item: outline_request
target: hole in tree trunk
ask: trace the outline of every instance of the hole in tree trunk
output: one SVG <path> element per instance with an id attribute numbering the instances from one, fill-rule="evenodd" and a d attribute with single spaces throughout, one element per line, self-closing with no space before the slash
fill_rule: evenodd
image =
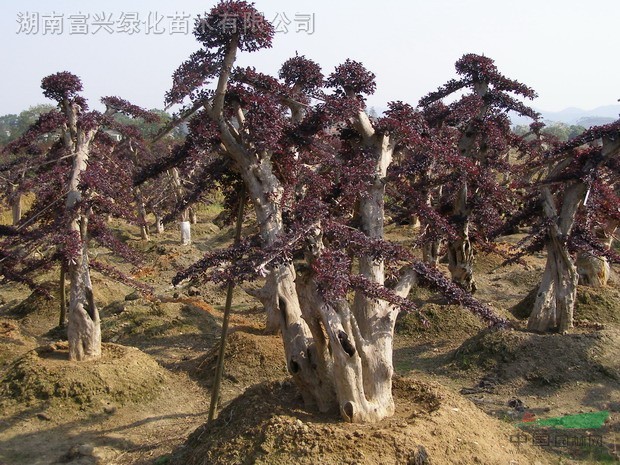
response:
<path id="1" fill-rule="evenodd" d="M 284 322 L 285 326 L 288 326 L 287 315 L 287 307 L 286 303 L 284 299 L 280 297 L 278 297 L 278 306 Z"/>
<path id="2" fill-rule="evenodd" d="M 85 292 L 86 292 L 87 301 L 88 303 L 87 312 L 92 320 L 94 321 L 95 317 L 95 305 L 94 296 L 91 288 L 86 288 Z"/>
<path id="3" fill-rule="evenodd" d="M 339 341 L 343 349 L 347 354 L 350 358 L 351 357 L 355 354 L 356 350 L 352 343 L 350 341 L 347 334 L 343 331 L 339 331 L 338 336 Z"/>
<path id="4" fill-rule="evenodd" d="M 342 408 L 345 415 L 349 421 L 352 421 L 354 412 L 353 404 L 350 402 L 346 402 Z"/>
<path id="5" fill-rule="evenodd" d="M 300 371 L 300 367 L 298 363 L 293 360 L 290 360 L 289 365 L 291 373 L 295 374 L 296 373 Z"/>

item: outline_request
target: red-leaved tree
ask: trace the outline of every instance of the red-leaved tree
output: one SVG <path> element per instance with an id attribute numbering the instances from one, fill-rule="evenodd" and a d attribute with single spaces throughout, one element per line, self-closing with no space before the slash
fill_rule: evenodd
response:
<path id="1" fill-rule="evenodd" d="M 406 296 L 421 277 L 444 292 L 453 301 L 463 303 L 494 324 L 506 323 L 438 272 L 414 259 L 408 249 L 384 239 L 384 200 L 387 177 L 394 156 L 418 143 L 424 137 L 422 117 L 410 106 L 396 101 L 385 117 L 371 122 L 365 108 L 365 96 L 375 92 L 374 75 L 357 62 L 348 59 L 325 79 L 318 64 L 300 55 L 292 58 L 282 65 L 278 78 L 265 75 L 252 68 L 233 69 L 237 54 L 270 47 L 274 29 L 253 6 L 245 1 L 223 1 L 197 22 L 194 34 L 203 46 L 175 71 L 173 87 L 167 96 L 168 103 L 188 103 L 182 114 L 191 118 L 187 148 L 168 161 L 174 164 L 194 155 L 202 156 L 201 166 L 225 160 L 231 182 L 240 179 L 255 210 L 258 234 L 244 239 L 238 246 L 211 253 L 175 278 L 176 284 L 187 278 L 240 282 L 265 277 L 265 285 L 254 293 L 264 302 L 270 323 L 277 323 L 282 336 L 289 370 L 307 403 L 324 411 L 337 407 L 345 419 L 353 422 L 378 421 L 394 412 L 391 387 L 393 326 L 400 310 L 416 310 Z"/>
<path id="2" fill-rule="evenodd" d="M 67 325 L 70 359 L 79 361 L 99 358 L 101 354 L 101 334 L 99 313 L 94 299 L 90 271 L 91 267 L 119 279 L 139 285 L 103 263 L 91 262 L 88 255 L 88 240 L 93 239 L 133 263 L 139 263 L 139 258 L 128 246 L 117 240 L 106 224 L 107 215 L 111 215 L 136 221 L 136 216 L 132 207 L 134 198 L 131 191 L 133 152 L 146 149 L 136 128 L 118 123 L 112 116 L 118 112 L 152 121 L 158 118 L 118 97 L 108 97 L 101 99 L 107 109 L 104 113 L 89 111 L 86 101 L 80 94 L 82 83 L 78 77 L 68 72 L 60 72 L 43 78 L 42 85 L 44 95 L 57 102 L 57 109 L 44 114 L 19 138 L 5 147 L 4 153 L 20 154 L 20 171 L 28 174 L 13 180 L 20 192 L 31 192 L 34 196 L 34 203 L 2 245 L 3 252 L 1 273 L 8 279 L 20 280 L 35 285 L 28 279 L 37 270 L 58 263 L 65 268 L 70 282 L 68 321 Z M 111 137 L 106 130 L 112 130 L 121 135 L 120 143 Z M 34 249 L 42 252 L 42 256 L 34 256 Z"/>
<path id="3" fill-rule="evenodd" d="M 609 273 L 608 260 L 620 263 L 620 256 L 611 249 L 611 239 L 620 218 L 618 207 L 618 174 L 620 151 L 620 121 L 608 125 L 592 127 L 581 135 L 563 144 L 548 140 L 540 133 L 541 125 L 533 125 L 533 133 L 537 136 L 522 148 L 527 155 L 522 163 L 526 181 L 524 187 L 525 195 L 521 210 L 510 220 L 512 224 L 523 223 L 530 225 L 532 231 L 528 239 L 523 244 L 521 254 L 544 250 L 547 255 L 545 268 L 528 324 L 528 329 L 538 332 L 556 331 L 564 332 L 573 326 L 573 315 L 580 276 L 585 284 L 605 283 Z"/>
<path id="4" fill-rule="evenodd" d="M 434 142 L 426 156 L 430 154 L 434 165 L 430 173 L 421 173 L 419 177 L 427 187 L 433 186 L 441 191 L 429 192 L 428 204 L 437 203 L 443 218 L 449 218 L 448 238 L 447 243 L 448 266 L 453 280 L 468 291 L 475 292 L 476 286 L 473 272 L 474 254 L 471 238 L 473 232 L 480 239 L 484 239 L 484 230 L 497 226 L 498 219 L 509 201 L 510 191 L 500 182 L 505 172 L 509 170 L 508 159 L 510 148 L 518 145 L 518 139 L 510 129 L 509 111 L 536 119 L 538 114 L 515 97 L 534 98 L 536 94 L 532 89 L 501 74 L 491 58 L 467 53 L 455 65 L 459 79 L 449 81 L 437 90 L 422 98 L 419 103 L 424 109 L 429 125 L 435 133 Z M 442 105 L 443 100 L 463 91 L 462 96 L 453 103 Z M 437 174 L 444 183 L 438 185 Z M 429 239 L 436 239 L 436 233 Z"/>

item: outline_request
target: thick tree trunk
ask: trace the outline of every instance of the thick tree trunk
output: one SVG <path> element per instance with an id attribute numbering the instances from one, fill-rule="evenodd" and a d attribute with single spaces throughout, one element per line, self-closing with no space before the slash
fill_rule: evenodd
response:
<path id="1" fill-rule="evenodd" d="M 70 298 L 68 328 L 69 354 L 70 360 L 83 361 L 101 358 L 101 333 L 99 313 L 95 304 L 89 270 L 86 242 L 85 241 L 81 253 L 76 262 L 69 265 L 70 289 Z"/>
<path id="2" fill-rule="evenodd" d="M 191 224 L 196 225 L 198 221 L 197 213 L 196 212 L 194 208 L 189 208 L 189 219 L 191 223 Z"/>
<path id="3" fill-rule="evenodd" d="M 67 307 L 65 277 L 66 273 L 65 264 L 63 263 L 60 267 L 59 287 L 60 303 L 59 328 L 60 327 L 64 328 L 67 324 Z"/>
<path id="4" fill-rule="evenodd" d="M 545 186 L 542 190 L 543 210 L 551 222 L 548 228 L 548 238 L 546 243 L 547 261 L 541 284 L 536 299 L 533 310 L 528 321 L 528 329 L 537 332 L 553 331 L 564 332 L 573 326 L 573 316 L 578 280 L 577 269 L 569 252 L 566 241 L 572 229 L 577 211 L 583 200 L 587 187 L 581 182 L 576 182 L 565 189 L 561 210 L 558 214 L 554 199 L 549 189 Z"/>
<path id="5" fill-rule="evenodd" d="M 77 128 L 77 116 L 80 110 L 76 104 L 69 104 L 65 102 L 65 108 L 69 123 L 69 131 L 65 131 L 64 138 L 65 146 L 73 152 L 73 166 L 65 206 L 70 218 L 67 228 L 67 233 L 72 235 L 71 240 L 80 242 L 79 250 L 71 257 L 66 269 L 70 280 L 70 292 L 67 330 L 69 349 L 70 360 L 81 361 L 97 359 L 101 357 L 101 334 L 99 314 L 95 304 L 89 270 L 89 264 L 87 250 L 88 213 L 83 211 L 79 186 L 82 173 L 86 170 L 88 161 L 90 144 L 96 134 L 97 128 L 85 133 Z"/>
<path id="6" fill-rule="evenodd" d="M 268 268 L 267 282 L 261 291 L 263 302 L 267 302 L 272 313 L 269 317 L 272 322 L 278 321 L 286 355 L 288 369 L 301 392 L 307 406 L 318 406 L 320 411 L 328 411 L 335 407 L 335 395 L 331 380 L 323 376 L 327 362 L 324 358 L 325 352 L 315 341 L 307 323 L 304 319 L 296 286 L 296 274 L 293 263 Z M 279 238 L 283 231 L 282 214 L 279 200 L 282 196 L 282 187 L 271 170 L 271 164 L 267 159 L 257 163 L 243 165 L 241 171 L 249 195 L 253 202 L 264 246 L 272 246 Z"/>
<path id="7" fill-rule="evenodd" d="M 155 216 L 155 222 L 156 234 L 160 234 L 164 233 L 165 229 L 162 215 L 156 211 Z"/>
<path id="8" fill-rule="evenodd" d="M 423 257 L 423 261 L 433 267 L 437 267 L 440 259 L 439 255 L 440 245 L 441 247 L 440 241 L 434 240 L 425 244 L 422 248 Z"/>
<path id="9" fill-rule="evenodd" d="M 11 203 L 12 215 L 12 223 L 14 226 L 18 224 L 21 219 L 22 215 L 21 195 L 17 194 L 16 194 L 13 199 Z"/>
<path id="10" fill-rule="evenodd" d="M 471 293 L 475 292 L 477 288 L 473 275 L 473 269 L 474 255 L 468 233 L 468 225 L 464 225 L 461 231 L 458 239 L 448 242 L 447 252 L 448 262 L 448 267 L 453 281 L 461 287 Z"/>
<path id="11" fill-rule="evenodd" d="M 393 307 L 384 301 L 379 301 L 369 298 L 361 292 L 356 292 L 350 316 L 342 304 L 337 312 L 327 305 L 325 313 L 326 325 L 332 343 L 337 392 L 341 413 L 346 420 L 353 422 L 375 422 L 394 414 L 394 403 L 392 395 L 392 345 L 395 321 L 397 313 Z M 384 216 L 384 172 L 379 165 L 375 181 L 368 194 L 361 200 L 359 212 L 363 231 L 370 238 L 383 238 Z M 377 261 L 369 257 L 361 256 L 359 260 L 359 273 L 371 282 L 381 286 L 385 285 L 385 273 L 383 261 Z M 385 147 L 378 148 L 377 161 L 387 158 L 385 170 L 391 159 L 391 148 Z"/>
<path id="12" fill-rule="evenodd" d="M 547 261 L 541 284 L 539 288 L 531 315 L 528 321 L 528 330 L 538 332 L 555 331 L 564 332 L 573 326 L 573 313 L 577 290 L 578 277 L 577 270 L 571 258 L 565 245 L 556 240 L 551 240 L 546 243 Z"/>
<path id="13" fill-rule="evenodd" d="M 345 419 L 352 422 L 375 422 L 394 414 L 394 404 L 391 391 L 393 370 L 392 359 L 392 347 L 394 327 L 397 310 L 383 301 L 376 301 L 360 293 L 356 294 L 352 307 L 345 301 L 324 303 L 317 290 L 311 270 L 297 276 L 292 264 L 284 264 L 269 270 L 266 286 L 254 293 L 275 310 L 272 318 L 279 321 L 289 370 L 301 392 L 307 405 L 316 405 L 323 411 L 337 407 Z M 261 235 L 266 246 L 273 245 L 282 233 L 282 219 L 279 200 L 282 195 L 282 189 L 272 172 L 269 160 L 241 167 L 241 172 L 254 204 Z M 374 238 L 383 237 L 384 191 L 383 181 L 391 153 L 391 147 L 387 144 L 381 150 L 376 181 L 369 195 L 360 202 L 360 217 L 364 234 Z M 362 256 L 359 260 L 361 274 L 377 285 L 384 285 L 384 264 Z M 318 256 L 322 247 L 320 228 L 317 224 L 318 236 L 313 253 Z M 411 286 L 411 282 L 399 289 L 405 296 Z"/>
<path id="14" fill-rule="evenodd" d="M 468 203 L 468 180 L 464 179 L 456 196 L 453 213 L 458 218 L 458 228 L 456 240 L 449 240 L 447 246 L 448 266 L 453 281 L 468 292 L 474 293 L 477 288 L 473 274 L 474 254 L 469 235 L 469 218 L 470 214 Z M 461 155 L 471 159 L 476 163 L 482 163 L 486 157 L 486 151 L 477 148 L 476 141 L 480 132 L 477 126 L 489 110 L 490 104 L 486 103 L 480 107 L 476 116 L 470 121 L 460 137 L 458 144 L 458 150 Z M 483 99 L 489 91 L 489 83 L 485 81 L 474 82 L 474 93 Z"/>
<path id="15" fill-rule="evenodd" d="M 547 244 L 547 263 L 533 311 L 528 322 L 528 329 L 539 332 L 556 330 L 563 333 L 573 326 L 573 315 L 576 296 L 576 289 L 579 278 L 577 269 L 568 251 L 567 242 L 573 228 L 577 212 L 584 201 L 589 186 L 582 179 L 577 179 L 566 187 L 562 195 L 562 202 L 559 211 L 549 187 L 543 187 L 541 191 L 543 209 L 549 222 Z M 596 167 L 607 159 L 618 154 L 620 150 L 620 139 L 603 137 L 601 156 L 590 158 L 582 169 L 582 173 L 593 173 Z M 548 174 L 548 178 L 552 179 L 573 162 L 573 158 L 566 158 L 555 166 Z"/>
<path id="16" fill-rule="evenodd" d="M 393 356 L 393 338 L 395 322 L 398 310 L 385 301 L 373 299 L 357 291 L 350 311 L 347 302 L 325 303 L 321 312 L 332 350 L 334 376 L 341 415 L 350 422 L 376 422 L 394 414 L 394 403 L 392 395 Z M 389 136 L 376 136 L 366 116 L 363 112 L 359 117 L 358 128 L 365 137 L 365 143 L 376 151 L 375 178 L 366 195 L 360 200 L 359 213 L 362 232 L 371 238 L 381 239 L 384 235 L 384 210 L 385 178 L 392 159 L 393 151 Z M 372 283 L 382 287 L 385 283 L 385 266 L 383 261 L 363 256 L 359 260 L 359 273 Z M 405 297 L 414 283 L 414 272 L 408 269 L 394 292 Z"/>
<path id="17" fill-rule="evenodd" d="M 477 289 L 473 273 L 474 255 L 469 236 L 469 213 L 467 210 L 467 199 L 468 191 L 467 182 L 464 181 L 455 201 L 454 212 L 459 221 L 459 228 L 456 240 L 449 240 L 447 245 L 448 267 L 453 281 L 461 287 L 469 292 L 474 293 Z"/>
<path id="18" fill-rule="evenodd" d="M 140 188 L 135 186 L 134 191 L 134 197 L 136 201 L 138 210 L 138 218 L 140 226 L 141 234 L 141 239 L 146 241 L 150 241 L 149 232 L 147 218 L 147 213 L 145 204 L 143 196 Z"/>
<path id="19" fill-rule="evenodd" d="M 272 274 L 259 294 L 276 309 L 285 350 L 288 368 L 308 405 L 316 404 L 322 411 L 338 406 L 344 418 L 350 421 L 378 421 L 394 412 L 394 406 L 391 390 L 392 364 L 392 340 L 396 310 L 384 302 L 357 295 L 351 311 L 346 301 L 325 303 L 317 291 L 311 271 L 297 280 L 292 262 L 272 266 L 267 259 L 258 269 Z M 233 35 L 225 56 L 212 103 L 206 105 L 206 109 L 219 126 L 223 144 L 236 163 L 244 180 L 248 194 L 254 205 L 261 238 L 265 248 L 274 245 L 283 238 L 282 205 L 283 188 L 273 172 L 269 153 L 255 153 L 252 148 L 243 144 L 240 134 L 245 130 L 243 111 L 237 111 L 237 127 L 233 132 L 224 117 L 223 109 L 227 85 L 236 55 L 238 36 Z M 393 149 L 388 136 L 377 136 L 365 112 L 360 112 L 357 121 L 366 146 L 373 148 L 377 153 L 375 181 L 371 198 L 362 200 L 361 215 L 364 232 L 371 237 L 383 237 L 383 204 L 384 184 L 387 168 L 391 162 Z M 360 261 L 360 273 L 371 282 L 381 285 L 384 281 L 384 264 L 362 257 Z M 317 248 L 321 248 L 320 225 L 316 225 L 318 232 Z M 406 284 L 399 291 L 408 291 Z"/>
<path id="20" fill-rule="evenodd" d="M 69 307 L 67 329 L 70 360 L 83 361 L 97 359 L 101 357 L 101 334 L 99 313 L 95 303 L 90 275 L 87 248 L 87 234 L 88 218 L 85 214 L 72 219 L 71 230 L 74 234 L 76 240 L 79 239 L 82 243 L 78 253 L 73 257 L 67 268 L 70 281 Z"/>

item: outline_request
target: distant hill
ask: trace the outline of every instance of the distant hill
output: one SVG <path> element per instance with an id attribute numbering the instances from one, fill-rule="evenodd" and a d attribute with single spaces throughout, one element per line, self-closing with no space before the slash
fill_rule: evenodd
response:
<path id="1" fill-rule="evenodd" d="M 571 125 L 575 124 L 583 126 L 587 128 L 594 125 L 606 124 L 617 120 L 620 116 L 620 104 L 601 106 L 591 110 L 585 110 L 573 107 L 570 107 L 557 112 L 553 112 L 537 109 L 542 115 L 544 121 L 547 123 L 559 122 Z M 530 124 L 531 120 L 517 115 L 511 115 L 511 120 L 514 125 Z"/>
<path id="2" fill-rule="evenodd" d="M 573 106 L 557 112 L 553 112 L 537 109 L 535 110 L 542 114 L 544 122 L 548 124 L 554 123 L 564 123 L 570 125 L 579 125 L 588 128 L 595 125 L 607 124 L 620 119 L 620 104 L 601 106 L 591 110 L 584 110 Z M 511 121 L 513 125 L 529 125 L 533 120 L 511 113 Z M 368 110 L 372 109 L 377 116 L 381 116 L 388 107 L 378 106 L 370 106 Z"/>

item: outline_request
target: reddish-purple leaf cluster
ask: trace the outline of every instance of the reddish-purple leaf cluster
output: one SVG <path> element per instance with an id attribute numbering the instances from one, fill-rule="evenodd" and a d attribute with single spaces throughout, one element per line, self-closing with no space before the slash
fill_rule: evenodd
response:
<path id="1" fill-rule="evenodd" d="M 101 101 L 106 107 L 110 111 L 122 113 L 128 116 L 131 116 L 137 118 L 142 118 L 144 121 L 153 123 L 161 121 L 160 120 L 159 116 L 127 101 L 121 98 L 113 96 L 110 96 L 101 98 Z"/>
<path id="2" fill-rule="evenodd" d="M 44 78 L 41 85 L 44 96 L 59 103 L 72 100 L 78 96 L 78 93 L 82 91 L 82 82 L 78 77 L 69 72 L 66 71 L 53 74 Z M 79 101 L 83 103 L 83 99 Z"/>
<path id="3" fill-rule="evenodd" d="M 324 78 L 320 65 L 302 55 L 291 58 L 284 62 L 279 72 L 279 76 L 285 84 L 301 92 L 312 92 L 322 87 Z"/>
<path id="4" fill-rule="evenodd" d="M 350 97 L 357 96 L 361 98 L 362 95 L 372 95 L 376 88 L 375 75 L 364 67 L 362 63 L 348 59 L 342 64 L 337 66 L 335 70 L 327 79 L 326 83 L 327 87 L 334 88 L 336 95 Z"/>
<path id="5" fill-rule="evenodd" d="M 222 0 L 204 16 L 197 19 L 194 30 L 195 37 L 207 48 L 224 49 L 236 39 L 239 50 L 253 52 L 265 48 L 270 48 L 275 31 L 274 26 L 255 8 L 253 3 L 240 0 Z"/>
<path id="6" fill-rule="evenodd" d="M 36 260 L 4 261 L 1 271 L 4 276 L 30 275 L 57 262 L 74 263 L 81 253 L 84 245 L 79 232 L 71 227 L 83 217 L 82 223 L 89 226 L 87 240 L 93 240 L 133 263 L 139 263 L 140 257 L 108 228 L 106 219 L 109 214 L 136 223 L 135 204 L 131 189 L 135 155 L 149 151 L 135 126 L 123 125 L 111 116 L 118 111 L 153 123 L 158 117 L 118 97 L 107 97 L 102 100 L 108 108 L 105 114 L 88 110 L 86 102 L 78 93 L 82 87 L 80 79 L 68 72 L 60 72 L 44 78 L 41 83 L 46 96 L 57 101 L 60 109 L 43 114 L 22 136 L 6 147 L 3 153 L 14 160 L 0 166 L 1 175 L 12 185 L 12 195 L 31 194 L 34 200 L 15 229 L 16 234 L 3 240 L 0 246 L 1 250 L 40 250 L 42 258 Z M 78 153 L 87 157 L 84 169 L 80 172 L 77 193 L 73 193 L 71 203 L 67 199 L 68 183 L 73 174 L 74 160 Z M 122 134 L 120 143 L 109 136 L 109 129 Z"/>

